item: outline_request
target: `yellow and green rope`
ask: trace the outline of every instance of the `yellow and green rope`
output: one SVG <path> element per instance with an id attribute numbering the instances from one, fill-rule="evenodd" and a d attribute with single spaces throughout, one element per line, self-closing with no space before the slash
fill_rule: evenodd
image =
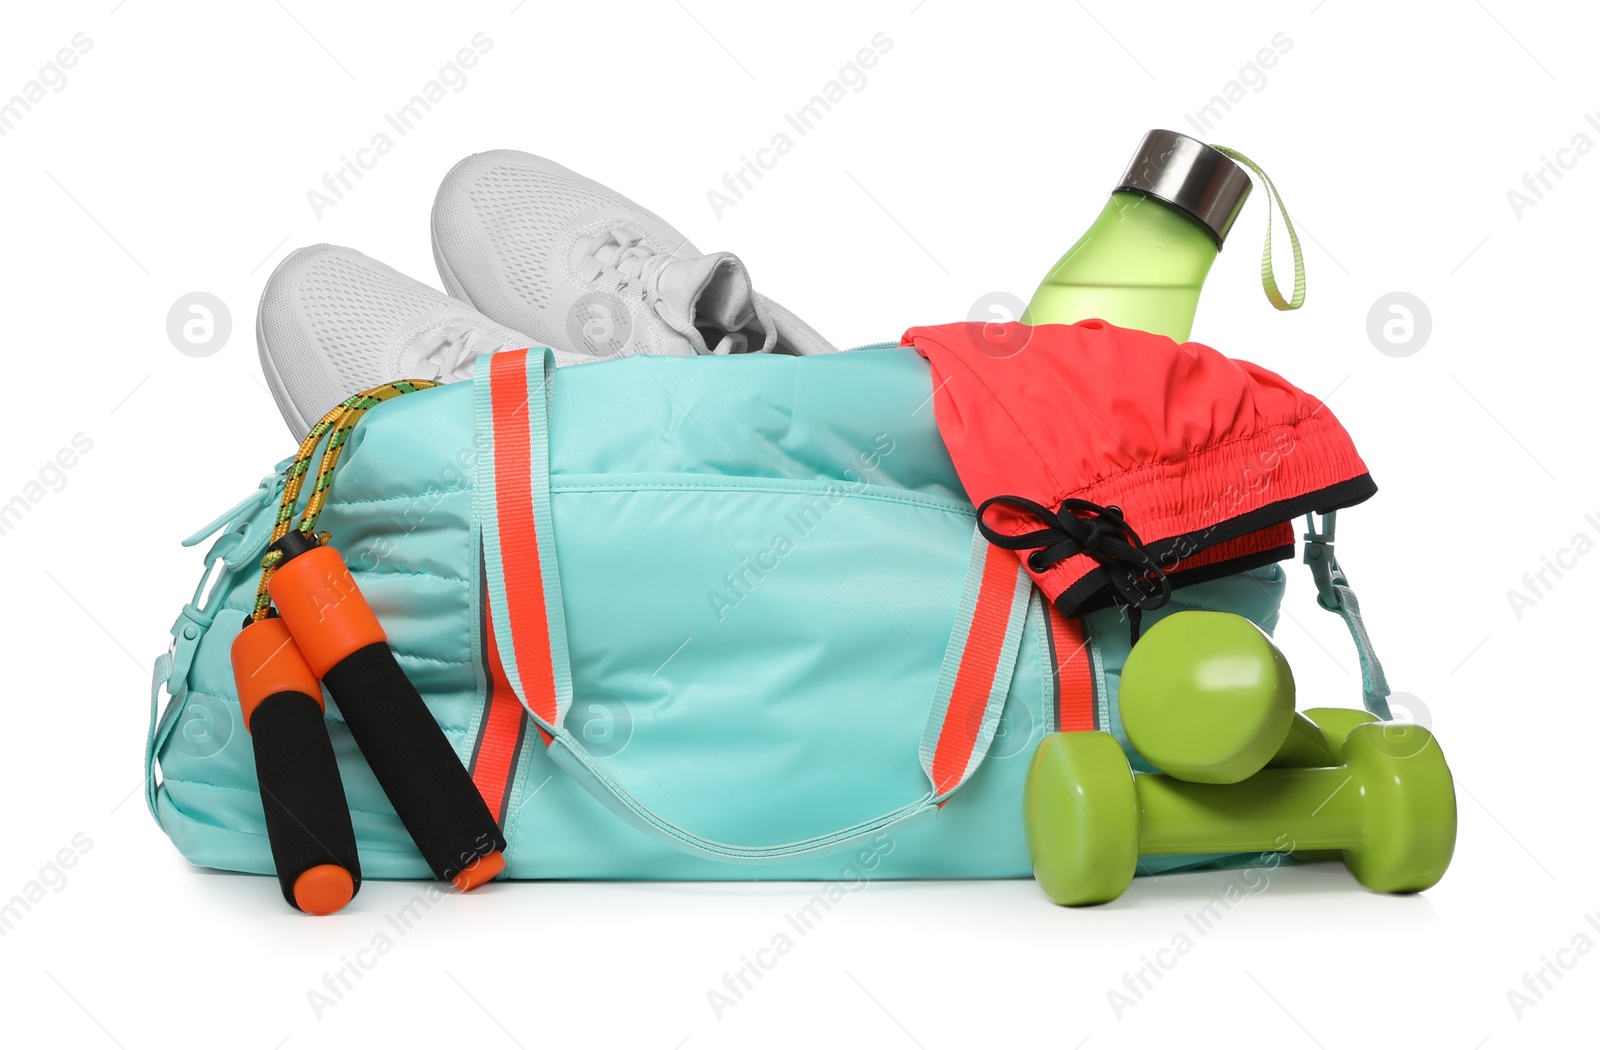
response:
<path id="1" fill-rule="evenodd" d="M 331 492 L 332 479 L 349 436 L 367 411 L 391 398 L 440 385 L 429 380 L 404 380 L 389 383 L 351 395 L 328 412 L 311 428 L 286 471 L 285 482 L 267 552 L 261 563 L 263 569 L 251 618 L 254 622 L 266 618 L 272 608 L 268 585 L 273 573 L 283 558 L 282 552 L 271 547 L 290 532 L 301 492 L 317 448 L 326 439 L 311 492 L 300 518 L 299 530 L 311 537 Z"/>

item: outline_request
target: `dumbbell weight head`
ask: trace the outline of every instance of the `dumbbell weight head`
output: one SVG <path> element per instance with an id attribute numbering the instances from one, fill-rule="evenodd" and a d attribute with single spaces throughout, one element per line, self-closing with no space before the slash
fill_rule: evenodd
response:
<path id="1" fill-rule="evenodd" d="M 1218 784 L 1238 783 L 1265 767 L 1283 745 L 1294 720 L 1295 687 L 1289 664 L 1269 638 L 1248 619 L 1229 613 L 1185 611 L 1168 616 L 1150 628 L 1130 652 L 1120 680 L 1118 705 L 1121 721 L 1134 750 L 1167 774 L 1187 781 Z"/>
<path id="2" fill-rule="evenodd" d="M 1024 835 L 1036 880 L 1050 901 L 1068 906 L 1102 903 L 1119 897 L 1133 881 L 1139 854 L 1139 809 L 1133 772 L 1118 740 L 1105 732 L 1091 731 L 1048 734 L 1035 751 L 1024 785 Z"/>
<path id="3" fill-rule="evenodd" d="M 1344 849 L 1345 862 L 1358 881 L 1370 890 L 1386 893 L 1420 892 L 1436 884 L 1448 868 L 1456 842 L 1457 813 L 1452 776 L 1432 732 L 1419 726 L 1409 727 L 1407 751 L 1397 752 L 1385 735 L 1385 723 L 1369 722 L 1355 726 L 1345 738 L 1340 754 L 1343 766 L 1360 790 L 1363 834 L 1360 842 Z"/>

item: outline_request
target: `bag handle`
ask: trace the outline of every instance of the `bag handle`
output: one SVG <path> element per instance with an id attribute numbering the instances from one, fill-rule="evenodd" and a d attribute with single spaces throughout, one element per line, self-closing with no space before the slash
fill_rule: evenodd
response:
<path id="1" fill-rule="evenodd" d="M 945 654 L 918 752 L 929 785 L 921 795 L 879 816 L 799 841 L 758 845 L 729 844 L 698 834 L 666 818 L 627 789 L 563 724 L 573 694 L 551 521 L 548 476 L 548 419 L 553 390 L 553 357 L 545 347 L 480 357 L 477 365 L 474 396 L 479 445 L 474 484 L 474 516 L 480 527 L 490 618 L 506 676 L 516 696 L 547 736 L 550 758 L 612 811 L 640 830 L 687 852 L 733 862 L 781 860 L 809 853 L 830 852 L 932 815 L 979 767 L 992 741 L 1009 691 L 1032 587 L 1016 558 L 986 542 L 976 528 L 952 635 Z"/>

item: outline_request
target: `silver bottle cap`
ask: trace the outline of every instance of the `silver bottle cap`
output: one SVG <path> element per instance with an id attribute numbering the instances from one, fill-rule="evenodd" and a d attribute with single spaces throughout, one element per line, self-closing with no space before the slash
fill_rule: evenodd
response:
<path id="1" fill-rule="evenodd" d="M 1251 190 L 1252 184 L 1244 170 L 1223 154 L 1194 138 L 1167 130 L 1152 130 L 1145 136 L 1124 175 L 1113 191 L 1129 190 L 1156 198 L 1191 216 L 1211 233 L 1220 248 Z"/>

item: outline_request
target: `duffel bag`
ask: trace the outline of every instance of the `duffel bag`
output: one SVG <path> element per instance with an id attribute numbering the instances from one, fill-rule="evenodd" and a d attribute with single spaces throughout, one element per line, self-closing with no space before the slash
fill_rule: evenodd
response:
<path id="1" fill-rule="evenodd" d="M 1028 563 L 986 538 L 935 416 L 936 374 L 917 348 L 885 345 L 821 357 L 633 358 L 556 372 L 541 348 L 481 358 L 475 380 L 399 396 L 373 409 L 348 437 L 318 525 L 344 556 L 404 668 L 505 833 L 508 877 L 580 879 L 817 879 L 1028 876 L 1021 818 L 1022 781 L 1035 744 L 1053 730 L 1101 728 L 1119 735 L 1115 684 L 1132 640 L 1124 603 L 1067 617 L 1034 586 Z M 228 651 L 251 607 L 284 480 L 283 463 L 252 495 L 187 542 L 213 538 L 199 589 L 172 627 L 173 646 L 155 665 L 146 798 L 158 823 L 193 864 L 262 874 L 273 871 L 248 735 L 241 726 Z M 326 712 L 366 877 L 421 878 L 430 874 L 331 703 Z M 1283 569 L 1269 564 L 1174 590 L 1143 622 L 1183 609 L 1231 610 L 1272 631 L 1283 589 Z M 1144 858 L 1147 874 L 1213 859 Z"/>

